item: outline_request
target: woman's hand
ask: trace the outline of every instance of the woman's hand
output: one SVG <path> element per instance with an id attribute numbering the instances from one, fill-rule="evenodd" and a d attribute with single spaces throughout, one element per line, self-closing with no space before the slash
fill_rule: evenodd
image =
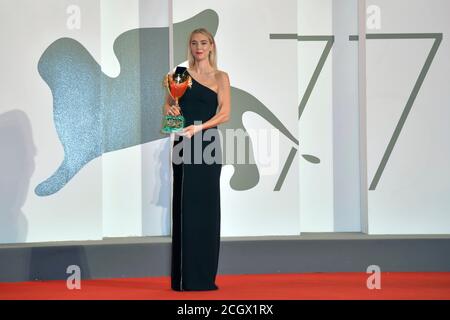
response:
<path id="1" fill-rule="evenodd" d="M 198 125 L 191 125 L 183 129 L 182 133 L 179 133 L 183 136 L 186 136 L 187 138 L 191 138 L 193 135 L 202 130 L 203 126 L 202 124 Z"/>
<path id="2" fill-rule="evenodd" d="M 168 115 L 177 116 L 181 114 L 180 109 L 181 108 L 175 105 L 170 105 L 172 106 L 168 106 L 165 111 L 165 115 Z"/>

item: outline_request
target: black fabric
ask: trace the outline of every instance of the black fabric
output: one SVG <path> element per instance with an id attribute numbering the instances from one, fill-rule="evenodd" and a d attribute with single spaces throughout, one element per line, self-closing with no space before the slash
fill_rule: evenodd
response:
<path id="1" fill-rule="evenodd" d="M 177 74 L 182 74 L 188 69 L 185 67 L 177 66 L 177 67 L 174 73 Z"/>
<path id="2" fill-rule="evenodd" d="M 173 173 L 172 233 L 171 288 L 177 291 L 190 290 L 215 290 L 219 288 L 215 283 L 218 265 L 220 242 L 220 178 L 222 162 L 221 140 L 216 126 L 202 131 L 190 138 L 177 135 L 173 145 L 174 151 L 173 158 L 178 154 L 183 157 L 183 161 L 178 164 L 172 161 Z M 211 89 L 201 84 L 192 78 L 192 85 L 178 101 L 187 127 L 197 121 L 205 122 L 215 115 L 218 103 L 217 94 Z M 194 162 L 194 148 L 201 148 L 202 153 L 208 145 L 213 154 L 218 162 L 212 163 L 201 158 L 199 163 Z M 212 134 L 210 141 L 202 141 L 206 139 L 195 139 L 207 133 Z M 187 159 L 190 149 L 191 161 Z M 180 151 L 176 153 L 176 145 Z M 179 143 L 184 143 L 180 149 Z"/>

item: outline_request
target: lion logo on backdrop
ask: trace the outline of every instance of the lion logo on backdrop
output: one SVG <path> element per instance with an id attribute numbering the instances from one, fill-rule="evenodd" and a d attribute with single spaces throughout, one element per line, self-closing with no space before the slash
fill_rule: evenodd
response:
<path id="1" fill-rule="evenodd" d="M 40 196 L 48 196 L 61 190 L 87 163 L 105 153 L 168 137 L 160 133 L 161 121 L 161 108 L 165 93 L 161 86 L 161 80 L 169 68 L 169 58 L 166 51 L 169 46 L 169 27 L 160 28 L 140 28 L 127 31 L 118 36 L 113 45 L 114 52 L 120 64 L 120 74 L 114 78 L 108 77 L 101 71 L 101 67 L 81 43 L 71 38 L 61 38 L 53 42 L 43 53 L 38 63 L 38 72 L 51 90 L 53 97 L 53 111 L 55 128 L 64 150 L 64 159 L 52 175 L 35 188 L 35 193 Z M 227 129 L 241 129 L 246 131 L 242 121 L 243 113 L 249 111 L 257 113 L 298 146 L 298 141 L 272 112 L 256 98 L 243 90 L 232 87 L 231 92 L 233 110 L 230 120 L 218 128 L 223 132 Z M 206 27 L 215 35 L 217 31 L 219 19 L 217 13 L 212 10 L 205 10 L 190 19 L 174 24 L 174 61 L 176 65 L 184 61 L 185 41 L 190 31 L 201 26 Z M 257 185 L 260 177 L 258 168 L 253 159 L 251 140 L 249 150 L 250 164 L 228 163 L 234 166 L 234 172 L 229 185 L 235 190 L 247 190 Z M 291 150 L 274 191 L 279 190 L 296 153 Z"/>
<path id="2" fill-rule="evenodd" d="M 161 107 L 165 93 L 161 86 L 161 80 L 169 68 L 167 49 L 169 45 L 169 27 L 161 28 L 143 28 L 126 31 L 115 40 L 113 48 L 120 65 L 121 73 L 114 79 L 103 74 L 100 67 L 83 45 L 71 38 L 62 38 L 55 41 L 43 52 L 38 64 L 38 72 L 52 90 L 55 127 L 64 150 L 64 159 L 54 173 L 35 188 L 35 193 L 40 196 L 47 196 L 56 193 L 68 183 L 87 163 L 105 153 L 165 138 L 160 132 L 161 120 Z M 224 132 L 228 129 L 247 131 L 243 124 L 243 114 L 248 111 L 258 114 L 291 141 L 294 145 L 286 159 L 273 191 L 280 190 L 297 153 L 299 142 L 275 115 L 254 96 L 236 87 L 231 87 L 231 100 L 233 111 L 229 121 L 219 126 L 222 136 L 226 138 Z M 443 37 L 442 33 L 413 33 L 385 34 L 366 34 L 366 39 L 434 39 L 434 42 L 415 84 L 370 185 L 369 190 L 375 190 L 427 73 L 438 50 Z M 174 24 L 174 61 L 177 66 L 185 60 L 185 40 L 191 30 L 200 27 L 206 27 L 215 35 L 218 29 L 219 19 L 215 11 L 208 9 L 187 20 Z M 307 86 L 299 105 L 298 118 L 300 119 L 334 43 L 334 36 L 330 35 L 323 36 L 288 34 L 270 34 L 270 39 L 284 39 L 300 41 L 321 41 L 326 43 L 313 74 Z M 248 190 L 257 185 L 260 178 L 259 170 L 253 158 L 253 142 L 249 141 L 248 151 L 249 163 L 223 162 L 234 166 L 234 172 L 229 185 L 235 190 Z M 320 159 L 314 155 L 302 154 L 303 159 L 313 164 L 320 164 Z M 358 41 L 358 35 L 349 35 L 349 41 Z"/>

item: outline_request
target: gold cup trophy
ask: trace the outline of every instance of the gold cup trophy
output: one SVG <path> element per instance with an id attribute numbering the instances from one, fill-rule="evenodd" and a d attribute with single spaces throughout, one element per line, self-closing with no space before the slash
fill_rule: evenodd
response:
<path id="1" fill-rule="evenodd" d="M 183 96 L 187 89 L 192 87 L 192 80 L 189 74 L 186 74 L 186 67 L 177 67 L 176 71 L 171 75 L 169 74 L 165 75 L 163 82 L 164 87 L 166 87 L 169 94 L 175 102 L 175 106 L 179 107 L 178 99 Z M 175 116 L 169 115 L 165 115 L 163 119 L 163 123 L 161 131 L 163 133 L 171 133 L 178 132 L 182 131 L 184 127 L 185 119 L 181 112 L 180 108 L 180 115 Z"/>

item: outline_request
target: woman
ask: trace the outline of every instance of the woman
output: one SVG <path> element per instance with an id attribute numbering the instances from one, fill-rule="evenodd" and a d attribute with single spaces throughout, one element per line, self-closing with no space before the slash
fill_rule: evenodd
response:
<path id="1" fill-rule="evenodd" d="M 197 290 L 215 290 L 219 288 L 215 283 L 218 265 L 220 241 L 220 178 L 222 163 L 221 141 L 217 126 L 229 120 L 230 112 L 230 83 L 227 73 L 217 69 L 215 41 L 211 33 L 202 27 L 191 32 L 188 44 L 188 56 L 189 68 L 185 71 L 191 76 L 192 85 L 179 100 L 179 108 L 175 106 L 170 97 L 166 96 L 165 114 L 178 115 L 182 113 L 185 118 L 185 127 L 177 137 L 173 145 L 173 165 L 172 239 L 171 286 L 174 291 Z M 208 155 L 213 157 L 214 163 L 207 159 Z M 182 161 L 174 161 L 181 157 Z M 196 158 L 200 152 L 200 159 Z"/>

